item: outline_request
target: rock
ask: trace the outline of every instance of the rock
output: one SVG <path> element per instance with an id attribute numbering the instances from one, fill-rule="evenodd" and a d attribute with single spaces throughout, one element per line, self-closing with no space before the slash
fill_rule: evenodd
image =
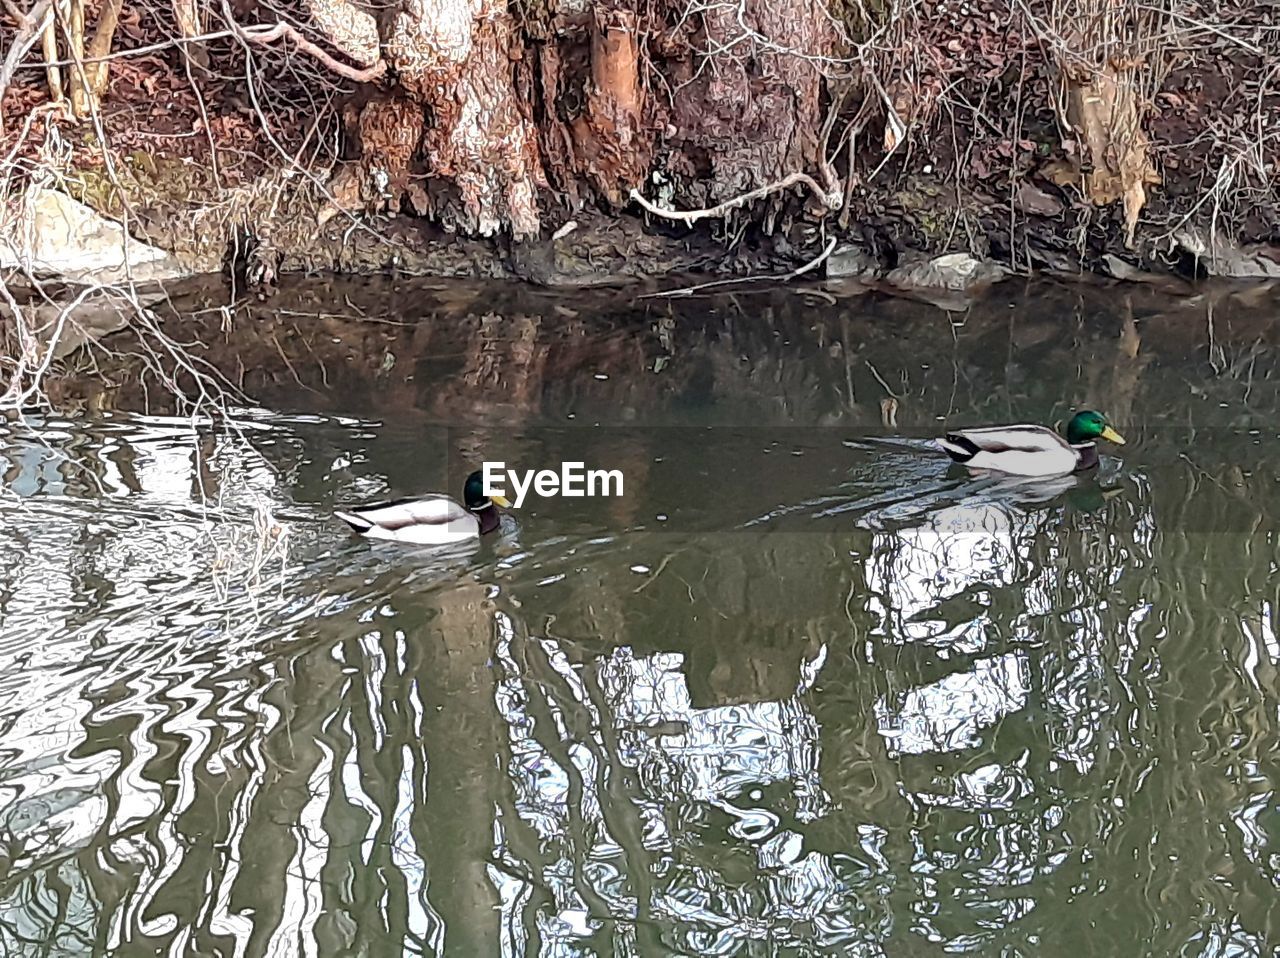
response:
<path id="1" fill-rule="evenodd" d="M 128 298 L 109 289 L 99 289 L 83 299 L 70 304 L 52 303 L 19 305 L 25 325 L 34 332 L 42 357 L 52 343 L 54 360 L 63 359 L 81 347 L 126 327 L 135 312 L 135 307 Z"/>
<path id="2" fill-rule="evenodd" d="M 52 360 L 61 360 L 86 344 L 94 343 L 129 326 L 132 321 L 149 313 L 149 309 L 172 295 L 181 295 L 185 284 L 176 283 L 166 284 L 165 289 L 137 287 L 127 290 L 114 286 L 95 286 L 73 285 L 50 280 L 32 286 L 16 278 L 7 288 L 12 301 L 8 308 L 0 304 L 0 320 L 7 317 L 15 306 L 37 361 L 43 361 L 52 346 Z"/>
<path id="3" fill-rule="evenodd" d="M 129 238 L 121 225 L 103 216 L 88 206 L 59 191 L 33 186 L 0 212 L 0 268 L 28 270 L 34 274 L 54 275 L 71 282 L 90 284 L 116 284 L 132 280 L 137 283 L 148 283 L 185 277 L 189 274 L 170 253 L 140 241 Z"/>
<path id="4" fill-rule="evenodd" d="M 873 254 L 858 246 L 843 243 L 825 260 L 826 276 L 831 278 L 844 277 L 861 278 L 878 276 L 880 272 L 879 263 Z"/>
<path id="5" fill-rule="evenodd" d="M 979 260 L 966 253 L 955 253 L 900 266 L 889 273 L 886 278 L 889 283 L 901 289 L 910 290 L 941 290 L 957 292 L 968 292 L 1002 280 L 1009 275 L 1009 271 L 995 262 Z"/>
<path id="6" fill-rule="evenodd" d="M 1212 242 L 1198 229 L 1190 227 L 1177 230 L 1174 237 L 1179 246 L 1196 257 L 1198 263 L 1212 276 L 1238 278 L 1280 278 L 1280 246 L 1265 244 L 1238 246 L 1217 236 Z"/>
<path id="7" fill-rule="evenodd" d="M 1192 292 L 1190 284 L 1178 277 L 1166 274 L 1155 273 L 1130 263 L 1112 254 L 1104 254 L 1101 258 L 1100 264 L 1108 275 L 1123 282 L 1140 283 L 1152 286 L 1175 295 L 1186 295 Z"/>
<path id="8" fill-rule="evenodd" d="M 32 187 L 0 211 L 0 268 L 25 271 L 42 282 L 17 308 L 43 356 L 52 346 L 52 359 L 62 359 L 80 347 L 124 328 L 135 315 L 166 296 L 158 284 L 190 275 L 169 252 L 127 236 L 123 227 L 69 196 L 53 189 Z M 132 280 L 134 285 L 130 293 L 115 288 Z"/>
<path id="9" fill-rule="evenodd" d="M 1028 181 L 1023 181 L 1019 186 L 1014 198 L 1014 204 L 1017 209 L 1027 214 L 1048 217 L 1055 217 L 1062 213 L 1065 208 L 1065 203 Z"/>

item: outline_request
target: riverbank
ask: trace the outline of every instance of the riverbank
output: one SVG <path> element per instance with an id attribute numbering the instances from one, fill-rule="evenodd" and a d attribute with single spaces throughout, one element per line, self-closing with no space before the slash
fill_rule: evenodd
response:
<path id="1" fill-rule="evenodd" d="M 171 253 L 187 273 L 228 272 L 261 287 L 289 271 L 516 278 L 547 286 L 577 286 L 689 272 L 784 275 L 799 269 L 878 280 L 927 258 L 962 253 L 1015 274 L 1094 272 L 1121 278 L 1280 275 L 1280 75 L 1280 30 L 1249 5 L 1125 4 L 1112 0 L 1017 3 L 914 0 L 868 11 L 806 0 L 747 1 L 733 23 L 721 9 L 579 12 L 568 4 L 459 14 L 468 50 L 444 75 L 427 49 L 405 52 L 406 37 L 340 0 L 312 0 L 295 26 L 253 23 L 262 11 L 191 4 L 191 18 L 76 1 L 82 17 L 97 25 L 96 51 L 110 50 L 92 94 L 77 95 L 76 71 L 40 55 L 29 25 L 3 20 L 0 37 L 11 50 L 0 76 L 8 175 L 0 188 L 10 207 L 31 182 L 59 189 L 126 225 L 131 236 Z M 400 17 L 427 15 L 409 2 Z"/>
<path id="2" fill-rule="evenodd" d="M 749 220 L 730 236 L 728 220 L 678 225 L 634 207 L 613 212 L 587 209 L 563 217 L 536 238 L 468 237 L 448 231 L 412 210 L 355 215 L 334 210 L 326 183 L 334 169 L 266 169 L 246 181 L 220 187 L 215 171 L 229 169 L 229 156 L 213 162 L 192 157 L 114 149 L 90 162 L 79 149 L 70 149 L 65 166 L 39 169 L 43 182 L 112 221 L 124 223 L 131 238 L 169 252 L 187 275 L 223 273 L 246 285 L 268 288 L 284 273 L 518 279 L 546 287 L 581 287 L 696 273 L 713 278 L 756 276 L 783 278 L 795 272 L 845 277 L 902 288 L 967 288 L 974 283 L 965 273 L 931 276 L 918 267 L 940 257 L 961 254 L 985 264 L 978 281 L 1009 275 L 1090 273 L 1123 280 L 1280 277 L 1280 207 L 1267 198 L 1247 210 L 1246 220 L 1214 222 L 1213 194 L 1199 195 L 1192 171 L 1166 174 L 1164 193 L 1152 197 L 1153 226 L 1128 246 L 1110 211 L 1094 209 L 1066 188 L 1029 178 L 1008 185 L 1013 194 L 1001 197 L 981 189 L 961 190 L 937 172 L 910 173 L 876 187 L 860 186 L 850 209 L 833 219 L 797 217 L 771 233 Z M 9 196 L 9 212 L 19 209 L 22 199 Z M 1193 209 L 1178 214 L 1192 197 Z"/>

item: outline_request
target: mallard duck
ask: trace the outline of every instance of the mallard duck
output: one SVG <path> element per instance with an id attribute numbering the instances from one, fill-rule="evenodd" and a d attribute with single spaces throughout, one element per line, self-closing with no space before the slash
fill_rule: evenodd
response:
<path id="1" fill-rule="evenodd" d="M 1103 415 L 1093 410 L 1085 410 L 1076 414 L 1067 425 L 1065 440 L 1051 429 L 1037 425 L 1012 425 L 956 430 L 937 440 L 939 446 L 955 461 L 972 468 L 1028 477 L 1054 477 L 1095 468 L 1099 461 L 1095 440 L 1103 439 L 1121 446 L 1126 441 L 1107 422 Z"/>
<path id="2" fill-rule="evenodd" d="M 464 506 L 444 494 L 429 494 L 424 496 L 387 501 L 345 511 L 335 511 L 335 515 L 363 537 L 416 544 L 439 545 L 458 543 L 477 538 L 497 529 L 501 523 L 495 506 L 510 507 L 509 501 L 501 496 L 490 497 L 485 494 L 482 473 L 476 470 L 465 481 L 463 493 Z"/>

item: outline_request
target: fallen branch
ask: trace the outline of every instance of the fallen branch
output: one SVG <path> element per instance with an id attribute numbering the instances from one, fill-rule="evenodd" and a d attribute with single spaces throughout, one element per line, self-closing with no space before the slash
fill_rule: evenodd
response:
<path id="1" fill-rule="evenodd" d="M 784 283 L 810 272 L 824 263 L 830 256 L 836 247 L 837 239 L 833 238 L 828 243 L 824 250 L 811 260 L 781 277 L 763 274 L 735 277 L 701 283 L 691 286 L 641 295 L 637 299 L 687 297 L 704 290 L 742 283 L 765 281 L 776 283 Z"/>
<path id="2" fill-rule="evenodd" d="M 283 22 L 277 22 L 274 26 L 260 25 L 245 27 L 236 22 L 228 0 L 223 0 L 222 7 L 224 16 L 234 35 L 243 42 L 259 45 L 269 45 L 283 39 L 291 42 L 300 50 L 317 60 L 331 71 L 355 82 L 364 83 L 373 82 L 385 74 L 387 67 L 386 60 L 380 60 L 371 67 L 358 68 L 342 62 L 302 35 L 295 27 Z"/>
<path id="3" fill-rule="evenodd" d="M 657 206 L 649 201 L 636 189 L 630 189 L 630 198 L 652 215 L 692 224 L 702 219 L 717 217 L 756 200 L 799 184 L 805 186 L 830 210 L 837 211 L 843 207 L 843 197 L 838 189 L 824 190 L 808 173 L 796 172 L 778 181 L 737 196 L 714 207 L 688 211 L 668 210 Z"/>

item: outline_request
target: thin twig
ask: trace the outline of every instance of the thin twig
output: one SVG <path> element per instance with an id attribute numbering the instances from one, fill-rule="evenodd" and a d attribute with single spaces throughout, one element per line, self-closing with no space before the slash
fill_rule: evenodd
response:
<path id="1" fill-rule="evenodd" d="M 671 298 L 688 296 L 694 293 L 713 288 L 740 283 L 766 281 L 777 283 L 784 283 L 807 273 L 818 267 L 832 254 L 838 242 L 833 237 L 818 256 L 792 271 L 779 277 L 766 274 L 758 274 L 741 277 L 735 277 L 698 284 L 692 286 L 646 294 L 636 298 L 640 299 L 657 298 Z"/>

